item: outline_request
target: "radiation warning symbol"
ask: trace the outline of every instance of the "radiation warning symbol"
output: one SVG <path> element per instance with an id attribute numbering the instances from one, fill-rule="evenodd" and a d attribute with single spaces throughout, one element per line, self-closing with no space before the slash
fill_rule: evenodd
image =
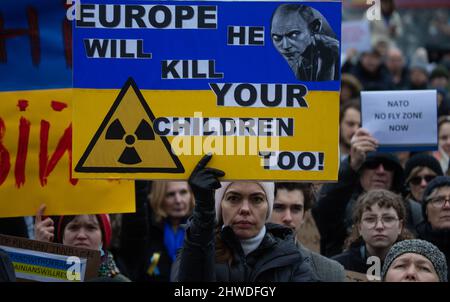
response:
<path id="1" fill-rule="evenodd" d="M 155 117 L 133 79 L 129 78 L 121 90 L 118 96 L 74 169 L 78 172 L 108 172 L 137 173 L 142 172 L 183 173 L 184 169 L 178 157 L 172 152 L 170 144 L 166 137 L 155 135 L 152 126 Z"/>

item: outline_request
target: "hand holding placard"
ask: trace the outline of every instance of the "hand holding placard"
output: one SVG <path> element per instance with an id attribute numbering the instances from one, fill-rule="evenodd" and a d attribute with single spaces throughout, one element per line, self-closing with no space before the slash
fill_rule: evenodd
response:
<path id="1" fill-rule="evenodd" d="M 354 135 L 351 140 L 350 159 L 350 164 L 353 170 L 357 172 L 365 160 L 368 152 L 376 151 L 376 149 L 378 146 L 378 142 L 367 130 L 363 128 L 359 128 Z"/>

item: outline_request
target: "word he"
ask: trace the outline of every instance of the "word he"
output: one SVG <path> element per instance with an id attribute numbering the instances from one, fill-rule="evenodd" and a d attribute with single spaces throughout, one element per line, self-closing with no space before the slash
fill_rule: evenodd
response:
<path id="1" fill-rule="evenodd" d="M 322 171 L 324 167 L 324 152 L 294 151 L 290 151 L 268 152 L 259 152 L 259 156 L 263 157 L 262 165 L 264 169 L 271 170 L 280 170 L 303 171 Z"/>
<path id="2" fill-rule="evenodd" d="M 217 7 L 208 5 L 200 6 L 176 5 L 131 5 L 99 4 L 81 4 L 80 9 L 79 18 L 76 23 L 77 27 L 118 29 L 131 28 L 168 29 L 213 29 L 217 28 Z"/>
<path id="3" fill-rule="evenodd" d="M 131 40 L 121 39 L 117 40 L 111 39 L 84 39 L 84 43 L 86 54 L 88 58 L 128 58 L 135 59 L 133 58 L 149 59 L 153 58 L 151 53 L 144 53 L 143 46 L 143 40 Z"/>
<path id="4" fill-rule="evenodd" d="M 165 60 L 161 62 L 162 71 L 161 69 L 161 74 L 162 79 L 210 79 L 223 78 L 225 74 L 221 73 L 217 73 L 215 70 L 215 60 Z"/>
<path id="5" fill-rule="evenodd" d="M 158 117 L 153 122 L 153 128 L 156 133 L 161 136 L 293 136 L 294 132 L 294 122 L 292 118 L 219 118 L 213 117 L 209 118 L 187 117 Z"/>
<path id="6" fill-rule="evenodd" d="M 236 45 L 257 46 L 264 46 L 264 26 L 228 26 L 228 34 L 227 45 Z"/>
<path id="7" fill-rule="evenodd" d="M 218 106 L 229 106 L 252 107 L 280 107 L 280 105 L 287 107 L 308 107 L 307 101 L 303 98 L 307 95 L 307 90 L 306 86 L 299 84 L 261 84 L 239 83 L 209 83 L 210 87 L 216 95 L 217 103 Z"/>

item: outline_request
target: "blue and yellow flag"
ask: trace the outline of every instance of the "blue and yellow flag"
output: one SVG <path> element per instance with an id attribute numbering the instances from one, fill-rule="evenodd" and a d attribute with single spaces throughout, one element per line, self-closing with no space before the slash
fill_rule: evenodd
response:
<path id="1" fill-rule="evenodd" d="M 26 0 L 1 1 L 0 6 L 0 170 L 0 217 L 25 216 L 35 214 L 40 204 L 47 204 L 46 215 L 65 214 L 129 212 L 134 210 L 134 186 L 132 182 L 122 181 L 118 182 L 77 180 L 72 174 L 72 55 L 72 30 L 71 21 L 66 17 L 70 14 L 71 5 L 65 5 L 64 1 L 44 0 L 38 1 Z"/>

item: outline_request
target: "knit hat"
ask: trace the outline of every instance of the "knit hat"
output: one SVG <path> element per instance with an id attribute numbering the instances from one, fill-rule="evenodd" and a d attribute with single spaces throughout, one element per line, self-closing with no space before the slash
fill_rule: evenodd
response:
<path id="1" fill-rule="evenodd" d="M 420 61 L 414 61 L 416 62 L 412 62 L 410 66 L 410 70 L 419 70 L 423 72 L 424 74 L 428 76 L 429 74 L 428 68 L 429 70 L 429 66 L 427 63 Z"/>
<path id="2" fill-rule="evenodd" d="M 405 240 L 395 243 L 391 248 L 385 258 L 383 267 L 381 275 L 384 281 L 389 268 L 396 258 L 404 254 L 408 253 L 412 253 L 421 255 L 428 259 L 433 265 L 438 275 L 440 282 L 447 282 L 447 265 L 445 256 L 436 246 L 429 242 L 424 240 L 414 239 L 409 240 Z"/>
<path id="3" fill-rule="evenodd" d="M 433 70 L 430 75 L 430 80 L 435 79 L 433 78 L 444 77 L 448 79 L 449 79 L 449 73 L 445 66 L 439 65 L 433 69 Z"/>
<path id="4" fill-rule="evenodd" d="M 112 235 L 110 219 L 108 214 L 98 214 L 94 216 L 96 216 L 102 233 L 102 238 L 103 248 L 107 248 L 110 244 Z M 55 237 L 58 243 L 63 243 L 63 235 L 65 227 L 76 217 L 80 215 L 75 216 L 60 216 L 58 220 Z"/>
<path id="5" fill-rule="evenodd" d="M 430 155 L 425 153 L 418 153 L 408 159 L 405 166 L 404 175 L 405 180 L 409 177 L 412 170 L 416 167 L 423 166 L 421 167 L 426 167 L 430 169 L 435 172 L 438 176 L 442 176 L 443 172 L 441 167 L 437 159 Z"/>
<path id="6" fill-rule="evenodd" d="M 223 223 L 221 211 L 221 202 L 228 188 L 233 182 L 221 182 L 221 187 L 215 191 L 215 201 L 216 217 L 219 224 Z M 261 182 L 255 181 L 264 191 L 266 195 L 268 203 L 268 210 L 267 214 L 266 219 L 270 217 L 272 211 L 274 200 L 274 193 L 275 187 L 273 182 Z"/>
<path id="7" fill-rule="evenodd" d="M 427 222 L 427 218 L 426 209 L 428 202 L 427 200 L 430 194 L 436 189 L 440 187 L 446 186 L 450 186 L 450 177 L 448 176 L 438 176 L 428 183 L 423 195 L 422 208 L 422 212 L 424 217 Z"/>

